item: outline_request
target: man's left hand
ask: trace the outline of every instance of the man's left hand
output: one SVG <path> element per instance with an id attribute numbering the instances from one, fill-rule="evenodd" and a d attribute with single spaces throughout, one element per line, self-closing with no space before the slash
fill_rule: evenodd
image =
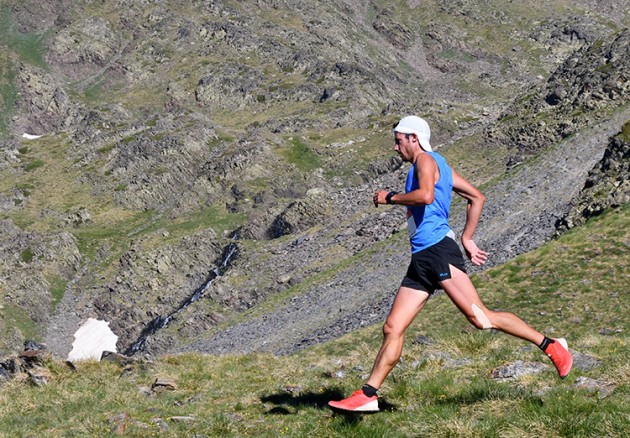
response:
<path id="1" fill-rule="evenodd" d="M 467 256 L 472 263 L 477 266 L 482 265 L 486 263 L 488 257 L 488 253 L 479 249 L 478 247 L 472 239 L 468 240 L 463 240 L 462 244 L 465 250 Z"/>

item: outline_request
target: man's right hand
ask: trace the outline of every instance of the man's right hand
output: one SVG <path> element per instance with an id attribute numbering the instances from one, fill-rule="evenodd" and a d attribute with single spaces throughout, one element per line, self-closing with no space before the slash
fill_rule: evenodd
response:
<path id="1" fill-rule="evenodd" d="M 376 208 L 380 204 L 386 204 L 386 197 L 389 192 L 386 190 L 378 190 L 373 196 L 373 203 Z"/>

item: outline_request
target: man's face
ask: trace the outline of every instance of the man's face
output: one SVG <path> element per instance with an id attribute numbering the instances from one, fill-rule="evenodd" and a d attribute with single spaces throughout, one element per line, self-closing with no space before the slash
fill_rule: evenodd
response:
<path id="1" fill-rule="evenodd" d="M 415 135 L 407 135 L 402 133 L 396 132 L 395 135 L 395 150 L 403 160 L 409 162 L 413 160 L 415 149 L 419 147 Z"/>

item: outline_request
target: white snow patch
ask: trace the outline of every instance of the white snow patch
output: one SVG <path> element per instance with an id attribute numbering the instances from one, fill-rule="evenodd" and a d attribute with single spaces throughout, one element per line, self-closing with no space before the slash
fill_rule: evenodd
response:
<path id="1" fill-rule="evenodd" d="M 76 332 L 74 335 L 75 340 L 73 344 L 73 350 L 69 353 L 67 361 L 74 362 L 85 360 L 93 360 L 100 361 L 103 351 L 117 352 L 116 348 L 116 344 L 118 337 L 113 333 L 109 327 L 109 322 L 89 318 Z"/>

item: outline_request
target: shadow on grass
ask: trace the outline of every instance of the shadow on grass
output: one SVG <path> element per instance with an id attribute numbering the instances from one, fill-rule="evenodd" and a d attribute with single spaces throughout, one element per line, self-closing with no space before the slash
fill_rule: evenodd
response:
<path id="1" fill-rule="evenodd" d="M 346 419 L 353 420 L 367 413 L 360 413 L 348 412 L 332 408 L 328 406 L 328 402 L 332 400 L 341 400 L 346 396 L 340 389 L 328 389 L 320 393 L 310 392 L 298 392 L 284 391 L 273 394 L 265 395 L 260 398 L 263 403 L 271 403 L 276 405 L 265 413 L 271 415 L 288 415 L 297 413 L 300 409 L 305 408 L 330 409 L 336 414 L 343 415 Z M 383 399 L 379 397 L 379 407 L 381 411 L 392 411 L 396 410 L 395 406 Z"/>

